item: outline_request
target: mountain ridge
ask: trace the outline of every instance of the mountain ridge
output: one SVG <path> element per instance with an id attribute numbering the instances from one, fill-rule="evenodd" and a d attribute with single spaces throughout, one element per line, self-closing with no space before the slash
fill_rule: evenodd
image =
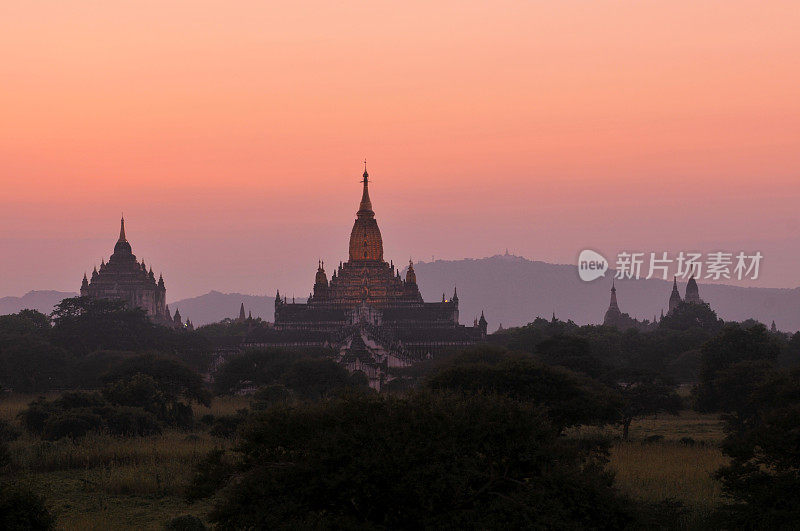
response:
<path id="1" fill-rule="evenodd" d="M 561 320 L 571 319 L 579 324 L 600 324 L 608 307 L 613 270 L 609 270 L 604 277 L 590 282 L 581 282 L 575 265 L 550 263 L 507 254 L 480 258 L 419 262 L 414 264 L 421 293 L 426 301 L 435 301 L 452 296 L 454 288 L 458 287 L 460 322 L 468 325 L 484 311 L 490 329 L 523 325 L 539 317 L 549 318 L 554 314 Z M 699 283 L 700 295 L 725 321 L 742 321 L 751 317 L 769 325 L 774 320 L 780 331 L 800 331 L 800 288 L 767 288 Z M 197 326 L 238 316 L 240 305 L 244 303 L 245 311 L 268 321 L 273 321 L 274 296 L 222 292 L 212 289 L 209 293 L 168 303 L 172 313 L 177 309 Z M 660 279 L 634 280 L 616 280 L 617 296 L 621 311 L 641 320 L 651 320 L 666 311 L 673 282 Z M 21 297 L 0 297 L 0 313 L 14 313 L 27 307 L 47 313 L 63 298 L 78 295 L 74 293 L 53 291 L 32 291 Z M 684 296 L 686 281 L 679 281 L 679 292 Z"/>

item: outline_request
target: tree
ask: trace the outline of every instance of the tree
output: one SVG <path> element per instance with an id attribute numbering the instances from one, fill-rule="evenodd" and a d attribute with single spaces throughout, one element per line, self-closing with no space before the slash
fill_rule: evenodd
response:
<path id="1" fill-rule="evenodd" d="M 26 335 L 0 347 L 0 385 L 4 386 L 19 392 L 39 392 L 66 387 L 72 382 L 72 358 L 64 349 L 53 345 L 46 340 L 36 336 Z"/>
<path id="2" fill-rule="evenodd" d="M 114 405 L 140 408 L 151 413 L 167 424 L 184 428 L 191 428 L 193 424 L 193 411 L 190 405 L 194 402 L 208 407 L 211 402 L 211 393 L 206 389 L 201 376 L 179 361 L 174 359 L 150 354 L 125 360 L 104 379 L 108 382 L 102 391 L 103 396 Z"/>
<path id="3" fill-rule="evenodd" d="M 206 388 L 202 377 L 184 363 L 171 357 L 151 353 L 123 360 L 107 374 L 104 380 L 109 383 L 127 380 L 137 375 L 146 375 L 153 379 L 160 393 L 164 396 L 167 402 L 174 403 L 182 399 L 190 403 L 194 402 L 209 407 L 211 399 L 211 394 Z"/>
<path id="4" fill-rule="evenodd" d="M 431 390 L 456 392 L 468 395 L 479 393 L 500 395 L 521 401 L 531 402 L 545 409 L 551 421 L 560 431 L 567 427 L 583 424 L 602 424 L 616 422 L 621 403 L 619 395 L 602 383 L 560 367 L 547 366 L 526 356 L 521 356 L 501 351 L 490 351 L 477 349 L 466 353 L 463 357 L 457 358 L 427 379 L 426 386 Z M 485 360 L 477 363 L 471 360 L 481 359 Z"/>
<path id="5" fill-rule="evenodd" d="M 726 421 L 727 435 L 722 449 L 731 459 L 730 464 L 718 470 L 716 476 L 722 482 L 724 494 L 733 502 L 719 510 L 720 527 L 748 529 L 794 529 L 800 521 L 800 414 L 800 369 L 765 371 L 749 396 L 753 411 L 745 424 L 732 417 Z"/>
<path id="6" fill-rule="evenodd" d="M 604 377 L 617 388 L 622 397 L 622 407 L 620 411 L 620 423 L 623 429 L 623 439 L 628 441 L 630 425 L 634 419 L 664 413 L 676 415 L 681 409 L 681 400 L 675 390 L 675 385 L 660 375 L 638 370 L 624 369 L 611 372 Z"/>
<path id="7" fill-rule="evenodd" d="M 773 366 L 780 351 L 780 346 L 763 325 L 744 328 L 735 324 L 725 325 L 720 333 L 703 345 L 701 352 L 701 363 L 698 386 L 695 397 L 695 407 L 702 411 L 720 411 L 731 412 L 744 397 L 742 387 L 748 379 L 753 385 L 757 380 L 756 375 L 747 373 L 752 370 L 762 371 L 767 367 Z M 748 362 L 737 369 L 731 367 L 742 362 Z M 736 381 L 736 388 L 730 385 Z"/>
<path id="8" fill-rule="evenodd" d="M 548 365 L 558 365 L 569 369 L 577 373 L 581 373 L 594 378 L 599 377 L 604 371 L 604 367 L 591 353 L 591 347 L 589 341 L 581 337 L 556 335 L 536 346 L 537 358 Z"/>
<path id="9" fill-rule="evenodd" d="M 54 519 L 45 507 L 43 499 L 35 494 L 21 487 L 10 485 L 0 485 L 0 528 L 8 530 L 27 530 L 42 531 L 52 529 L 54 524 Z"/>
<path id="10" fill-rule="evenodd" d="M 341 389 L 366 386 L 366 380 L 355 375 L 350 375 L 346 369 L 327 357 L 321 357 L 322 353 L 277 349 L 253 349 L 232 358 L 222 365 L 214 376 L 214 387 L 218 393 L 233 393 L 248 388 L 252 389 L 281 384 L 299 398 L 310 399 L 319 399 Z"/>
<path id="11" fill-rule="evenodd" d="M 633 518 L 629 505 L 614 491 L 610 475 L 603 470 L 603 447 L 580 447 L 557 437 L 556 430 L 531 406 L 499 396 L 454 397 L 427 393 L 396 397 L 352 392 L 336 398 L 298 406 L 272 408 L 260 414 L 243 428 L 239 463 L 226 474 L 218 456 L 199 471 L 196 484 L 207 492 L 222 483 L 218 502 L 210 517 L 219 529 L 292 529 L 296 528 L 347 529 L 494 528 L 572 528 L 604 526 L 611 528 L 624 528 Z"/>
<path id="12" fill-rule="evenodd" d="M 707 303 L 690 303 L 682 302 L 659 322 L 659 327 L 661 328 L 684 331 L 693 328 L 700 328 L 714 333 L 722 328 L 723 322 L 711 308 Z"/>
<path id="13" fill-rule="evenodd" d="M 79 438 L 91 431 L 104 430 L 114 435 L 131 436 L 141 436 L 160 433 L 161 428 L 156 416 L 142 408 L 121 406 L 110 403 L 99 393 L 76 392 L 66 392 L 57 399 L 49 401 L 42 397 L 30 403 L 28 408 L 18 414 L 21 422 L 27 431 L 41 436 L 46 440 L 55 440 L 65 438 Z"/>
<path id="14" fill-rule="evenodd" d="M 286 388 L 291 390 L 299 397 L 313 400 L 324 398 L 341 389 L 352 386 L 365 386 L 366 382 L 360 380 L 356 377 L 352 378 L 347 369 L 330 359 L 318 358 L 297 359 L 289 365 L 281 376 L 280 381 Z"/>
<path id="15" fill-rule="evenodd" d="M 293 361 L 303 356 L 301 352 L 278 348 L 250 349 L 225 361 L 214 374 L 214 389 L 219 394 L 231 394 L 248 387 L 258 388 L 277 383 L 282 375 Z"/>
<path id="16" fill-rule="evenodd" d="M 118 300 L 97 299 L 90 297 L 77 297 L 61 300 L 51 315 L 54 324 L 51 335 L 54 342 L 80 357 L 99 350 L 124 351 L 160 351 L 181 354 L 191 354 L 186 359 L 199 358 L 211 348 L 209 340 L 203 336 L 184 329 L 178 330 L 154 324 L 147 316 L 146 312 L 139 307 L 129 308 L 124 301 Z"/>
<path id="17" fill-rule="evenodd" d="M 51 316 L 54 322 L 53 335 L 55 342 L 78 355 L 84 355 L 99 349 L 140 350 L 148 347 L 147 340 L 151 335 L 151 324 L 143 310 L 139 308 L 129 309 L 123 301 L 117 300 L 98 299 L 90 297 L 76 297 L 62 300 L 55 308 Z"/>

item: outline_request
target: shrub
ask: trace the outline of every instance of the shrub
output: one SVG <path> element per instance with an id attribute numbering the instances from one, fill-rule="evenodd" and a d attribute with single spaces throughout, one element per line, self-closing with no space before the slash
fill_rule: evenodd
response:
<path id="1" fill-rule="evenodd" d="M 252 405 L 253 409 L 258 410 L 266 409 L 272 405 L 285 403 L 291 400 L 293 396 L 293 392 L 284 385 L 280 384 L 272 384 L 259 388 L 252 396 Z"/>
<path id="2" fill-rule="evenodd" d="M 105 430 L 114 435 L 131 436 L 143 436 L 161 433 L 161 427 L 155 415 L 141 408 L 110 404 L 98 393 L 65 393 L 61 398 L 51 401 L 47 401 L 41 398 L 30 403 L 28 408 L 22 411 L 19 416 L 24 428 L 31 433 L 40 435 L 46 440 L 55 440 L 63 438 L 78 438 L 93 430 Z"/>
<path id="3" fill-rule="evenodd" d="M 9 447 L 6 442 L 0 442 L 0 470 L 6 467 L 11 464 L 11 455 Z"/>
<path id="4" fill-rule="evenodd" d="M 187 501 L 192 502 L 210 496 L 227 482 L 233 474 L 233 465 L 226 455 L 224 450 L 220 449 L 215 449 L 208 454 L 197 466 L 195 476 L 186 491 Z"/>
<path id="5" fill-rule="evenodd" d="M 457 392 L 469 395 L 478 393 L 502 395 L 515 400 L 531 402 L 545 409 L 550 420 L 559 430 L 581 424 L 605 424 L 617 421 L 622 404 L 620 395 L 599 382 L 561 367 L 544 365 L 538 361 L 495 350 L 485 352 L 471 351 L 457 358 L 427 379 L 426 386 L 433 390 Z"/>
<path id="6" fill-rule="evenodd" d="M 222 394 L 236 393 L 246 388 L 282 385 L 300 398 L 319 399 L 345 388 L 365 387 L 367 383 L 363 376 L 351 377 L 346 369 L 328 357 L 320 357 L 316 351 L 313 356 L 305 352 L 280 349 L 268 349 L 266 350 L 250 350 L 230 359 L 219 368 L 214 379 L 214 386 L 217 393 Z"/>
<path id="7" fill-rule="evenodd" d="M 203 531 L 207 529 L 200 518 L 193 515 L 182 515 L 172 519 L 165 525 L 165 529 L 171 531 Z"/>
<path id="8" fill-rule="evenodd" d="M 16 440 L 20 435 L 20 431 L 15 427 L 11 423 L 4 419 L 0 419 L 0 443 L 5 442 L 10 442 Z"/>
<path id="9" fill-rule="evenodd" d="M 236 415 L 226 415 L 217 417 L 214 421 L 209 432 L 212 436 L 223 438 L 229 438 L 233 437 L 239 427 L 244 421 L 246 418 L 244 415 L 238 414 Z"/>
<path id="10" fill-rule="evenodd" d="M 162 430 L 157 418 L 151 413 L 138 408 L 126 407 L 113 407 L 105 409 L 105 427 L 113 434 L 127 436 L 144 436 L 160 434 Z"/>
<path id="11" fill-rule="evenodd" d="M 5 485 L 0 487 L 0 529 L 15 530 L 47 530 L 53 527 L 54 519 L 46 509 L 42 498 L 27 490 L 13 486 Z"/>
<path id="12" fill-rule="evenodd" d="M 602 449 L 566 443 L 546 419 L 530 405 L 499 396 L 458 397 L 424 393 L 401 398 L 364 393 L 352 393 L 315 403 L 269 408 L 243 427 L 240 463 L 225 467 L 221 454 L 215 454 L 215 466 L 201 464 L 194 488 L 209 487 L 220 480 L 228 482 L 211 517 L 220 529 L 267 528 L 372 528 L 407 529 L 430 528 L 573 528 L 602 526 L 621 529 L 631 522 L 633 513 L 627 502 L 615 493 L 610 475 L 604 471 Z"/>

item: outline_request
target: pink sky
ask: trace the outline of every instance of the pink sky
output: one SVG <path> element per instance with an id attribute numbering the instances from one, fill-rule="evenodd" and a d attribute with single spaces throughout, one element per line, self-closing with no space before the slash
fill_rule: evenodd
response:
<path id="1" fill-rule="evenodd" d="M 799 286 L 800 169 L 800 8 L 796 2 L 603 2 L 457 2 L 3 2 L 0 9 L 0 182 L 0 295 L 19 295 L 31 289 L 77 290 L 83 273 L 111 253 L 123 210 L 133 251 L 166 275 L 169 301 L 214 290 L 273 294 L 276 287 L 299 296 L 309 292 L 318 256 L 333 264 L 347 257 L 347 241 L 359 198 L 360 159 L 369 159 L 372 199 L 384 237 L 387 260 L 479 257 L 509 250 L 533 259 L 572 264 L 585 246 L 602 251 L 759 250 L 765 255 L 759 286 Z"/>

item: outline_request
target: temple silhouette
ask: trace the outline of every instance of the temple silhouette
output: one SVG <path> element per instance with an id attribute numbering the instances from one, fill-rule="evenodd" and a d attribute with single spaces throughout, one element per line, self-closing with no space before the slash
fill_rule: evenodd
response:
<path id="1" fill-rule="evenodd" d="M 107 263 L 102 259 L 99 270 L 95 266 L 90 279 L 84 274 L 80 290 L 80 295 L 96 298 L 122 300 L 131 308 L 142 308 L 152 321 L 162 325 L 175 327 L 184 326 L 180 313 L 177 309 L 173 318 L 170 313 L 166 300 L 166 286 L 162 275 L 156 280 L 151 266 L 149 271 L 143 259 L 139 264 L 125 233 L 125 221 L 123 216 L 121 220 L 119 238 Z M 193 328 L 187 319 L 186 326 Z"/>
<path id="2" fill-rule="evenodd" d="M 655 327 L 664 316 L 662 309 L 660 319 L 654 316 L 652 322 L 644 321 L 640 321 L 621 311 L 617 299 L 616 289 L 614 280 L 612 279 L 611 295 L 609 306 L 604 316 L 603 325 L 615 327 L 621 329 L 637 328 L 643 330 Z M 699 297 L 699 288 L 694 276 L 691 276 L 686 286 L 685 295 L 682 299 L 678 290 L 677 279 L 676 275 L 673 279 L 673 284 L 668 303 L 668 310 L 667 315 L 673 314 L 680 305 L 684 303 L 689 304 L 707 304 Z"/>
<path id="3" fill-rule="evenodd" d="M 329 279 L 323 261 L 318 262 L 313 289 L 305 303 L 292 301 L 276 293 L 274 327 L 256 330 L 246 338 L 246 346 L 325 347 L 334 349 L 338 361 L 353 372 L 362 371 L 368 378 L 372 387 L 378 388 L 391 377 L 388 368 L 405 367 L 443 351 L 473 345 L 486 339 L 487 321 L 483 315 L 469 327 L 459 323 L 458 296 L 455 286 L 451 298 L 442 297 L 441 302 L 425 302 L 420 293 L 413 265 L 410 261 L 404 277 L 394 263 L 384 261 L 382 239 L 369 194 L 369 176 L 365 165 L 362 194 L 349 242 L 349 260 L 334 267 Z"/>

